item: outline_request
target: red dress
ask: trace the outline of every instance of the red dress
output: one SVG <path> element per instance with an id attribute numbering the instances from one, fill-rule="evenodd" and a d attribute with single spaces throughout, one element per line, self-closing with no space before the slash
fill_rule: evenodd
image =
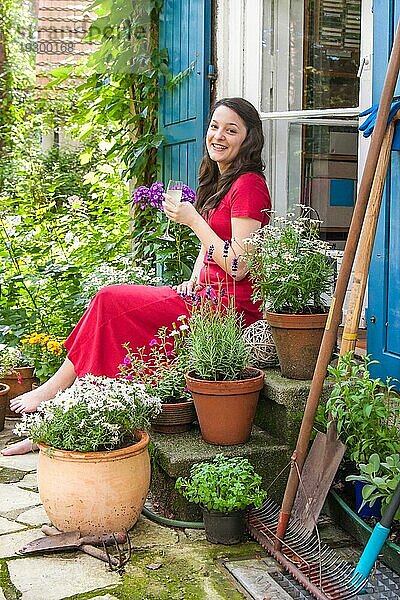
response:
<path id="1" fill-rule="evenodd" d="M 132 348 L 146 346 L 161 326 L 169 326 L 181 315 L 190 315 L 190 305 L 169 286 L 113 285 L 101 289 L 93 298 L 87 310 L 65 342 L 69 358 L 73 364 L 77 376 L 81 377 L 87 373 L 115 377 L 126 353 L 123 344 L 129 342 Z M 248 173 L 239 177 L 216 209 L 211 211 L 208 218 L 209 225 L 222 240 L 232 240 L 231 217 L 248 217 L 260 221 L 264 225 L 268 223 L 270 210 L 271 204 L 269 193 L 263 177 L 254 173 Z M 251 285 L 248 276 L 237 282 L 211 259 L 203 267 L 200 273 L 199 283 L 204 286 L 200 293 L 204 295 L 206 285 L 211 285 L 216 291 L 221 284 L 229 294 L 235 294 L 236 309 L 243 312 L 245 326 L 261 318 L 259 307 L 251 301 Z"/>

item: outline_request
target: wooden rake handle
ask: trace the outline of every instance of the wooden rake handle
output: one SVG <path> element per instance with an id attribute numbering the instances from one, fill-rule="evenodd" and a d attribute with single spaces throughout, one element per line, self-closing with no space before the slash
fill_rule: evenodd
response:
<path id="1" fill-rule="evenodd" d="M 400 67 L 400 21 L 396 31 L 380 100 L 375 126 L 367 156 L 350 227 L 342 263 L 335 289 L 308 397 L 294 455 L 299 473 L 301 473 L 307 453 L 310 438 L 328 367 L 336 340 L 339 324 L 341 320 L 343 304 L 353 264 L 369 198 L 382 144 L 387 126 L 387 122 Z M 287 483 L 278 522 L 276 534 L 275 550 L 280 550 L 286 531 L 299 483 L 299 479 L 296 468 L 291 468 Z"/>
<path id="2" fill-rule="evenodd" d="M 385 133 L 370 194 L 358 250 L 354 275 L 350 294 L 349 305 L 346 316 L 340 349 L 340 356 L 355 350 L 360 318 L 367 284 L 369 268 L 372 254 L 382 197 L 390 158 L 395 125 L 394 121 L 400 117 L 400 110 L 395 119 L 390 122 Z"/>

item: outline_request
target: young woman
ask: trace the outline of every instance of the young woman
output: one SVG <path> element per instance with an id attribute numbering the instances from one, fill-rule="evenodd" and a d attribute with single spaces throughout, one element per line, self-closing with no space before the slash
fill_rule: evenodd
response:
<path id="1" fill-rule="evenodd" d="M 221 285 L 225 288 L 228 296 L 234 293 L 236 309 L 244 314 L 244 323 L 248 325 L 260 318 L 259 306 L 251 302 L 251 287 L 245 263 L 239 258 L 243 251 L 243 242 L 250 234 L 268 223 L 271 203 L 263 172 L 264 167 L 261 155 L 264 142 L 261 120 L 254 106 L 240 97 L 218 100 L 213 109 L 205 140 L 206 151 L 201 164 L 195 205 L 185 202 L 176 204 L 167 194 L 163 205 L 167 218 L 191 228 L 201 242 L 201 248 L 190 279 L 173 288 L 129 285 L 108 286 L 99 291 L 92 300 L 87 310 L 66 341 L 68 356 L 63 365 L 52 378 L 35 390 L 22 395 L 11 401 L 11 409 L 17 412 L 34 412 L 41 402 L 53 397 L 57 392 L 70 386 L 76 378 L 88 373 L 113 377 L 118 373 L 118 367 L 126 354 L 122 344 L 129 340 L 133 348 L 147 345 L 161 325 L 169 326 L 180 315 L 190 313 L 189 304 L 185 299 L 190 293 L 205 294 L 208 284 L 217 292 Z M 24 453 L 33 449 L 30 440 L 24 440 L 3 450 L 4 455 Z"/>

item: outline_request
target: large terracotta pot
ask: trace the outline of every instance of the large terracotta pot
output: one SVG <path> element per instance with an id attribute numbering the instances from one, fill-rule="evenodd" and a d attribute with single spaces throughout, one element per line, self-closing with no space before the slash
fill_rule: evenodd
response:
<path id="1" fill-rule="evenodd" d="M 82 453 L 54 449 L 44 444 L 39 444 L 38 483 L 40 497 L 50 521 L 61 531 L 79 531 L 84 534 L 129 530 L 137 521 L 148 493 L 150 482 L 150 462 L 148 450 L 149 436 L 145 431 L 139 431 L 140 441 L 126 448 L 110 451 Z"/>
<path id="2" fill-rule="evenodd" d="M 258 369 L 247 368 L 248 378 L 231 381 L 211 381 L 196 378 L 193 372 L 187 373 L 186 378 L 187 386 L 192 393 L 203 439 L 208 443 L 220 445 L 233 445 L 246 443 L 250 437 L 254 417 L 260 391 L 264 384 L 264 373 Z"/>
<path id="3" fill-rule="evenodd" d="M 327 318 L 327 313 L 321 314 L 302 314 L 304 315 L 267 312 L 265 317 L 270 326 L 276 347 L 281 371 L 283 376 L 292 379 L 307 380 L 312 379 L 322 339 Z"/>
<path id="4" fill-rule="evenodd" d="M 156 416 L 152 423 L 152 430 L 156 432 L 169 434 L 178 433 L 189 431 L 192 424 L 196 416 L 193 400 L 188 400 L 188 401 L 173 403 L 168 403 L 162 404 L 162 412 Z"/>
<path id="5" fill-rule="evenodd" d="M 3 383 L 0 383 L 0 430 L 1 432 L 4 428 L 6 411 L 7 399 L 7 395 L 9 391 L 9 386 Z"/>
<path id="6" fill-rule="evenodd" d="M 15 373 L 6 376 L 2 378 L 2 381 L 10 387 L 10 391 L 8 393 L 7 397 L 6 418 L 21 418 L 21 414 L 11 411 L 9 404 L 10 400 L 22 394 L 31 390 L 33 385 L 39 382 L 38 378 L 34 377 L 34 367 L 18 367 Z"/>

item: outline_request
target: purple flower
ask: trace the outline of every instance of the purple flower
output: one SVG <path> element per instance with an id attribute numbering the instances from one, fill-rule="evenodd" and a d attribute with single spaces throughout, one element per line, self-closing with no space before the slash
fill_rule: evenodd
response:
<path id="1" fill-rule="evenodd" d="M 145 208 L 150 200 L 150 191 L 148 187 L 144 186 L 139 186 L 136 190 L 133 195 L 133 203 L 136 205 L 140 205 L 141 209 Z"/>
<path id="2" fill-rule="evenodd" d="M 145 186 L 139 186 L 134 193 L 132 199 L 133 203 L 141 209 L 143 210 L 147 208 L 155 208 L 159 210 L 163 210 L 162 203 L 164 199 L 165 188 L 163 182 L 155 182 L 149 188 Z M 195 192 L 189 187 L 183 184 L 182 191 L 182 201 L 188 201 L 193 203 L 195 199 Z"/>
<path id="3" fill-rule="evenodd" d="M 205 295 L 209 300 L 211 297 L 212 293 L 212 289 L 211 285 L 207 285 L 206 288 Z"/>
<path id="4" fill-rule="evenodd" d="M 228 257 L 229 249 L 230 245 L 230 241 L 228 240 L 227 239 L 224 243 L 223 252 L 223 257 L 226 258 Z"/>
<path id="5" fill-rule="evenodd" d="M 123 363 L 125 365 L 130 365 L 131 363 L 131 359 L 127 354 L 124 358 Z"/>
<path id="6" fill-rule="evenodd" d="M 234 257 L 232 261 L 231 274 L 231 275 L 234 279 L 237 275 L 238 267 L 238 258 L 236 257 Z"/>
<path id="7" fill-rule="evenodd" d="M 206 259 L 207 261 L 211 261 L 213 254 L 213 253 L 215 249 L 214 245 L 211 244 L 207 251 Z"/>
<path id="8" fill-rule="evenodd" d="M 188 186 L 183 184 L 182 189 L 182 201 L 187 201 L 193 204 L 195 201 L 196 196 L 194 190 L 193 190 Z"/>

